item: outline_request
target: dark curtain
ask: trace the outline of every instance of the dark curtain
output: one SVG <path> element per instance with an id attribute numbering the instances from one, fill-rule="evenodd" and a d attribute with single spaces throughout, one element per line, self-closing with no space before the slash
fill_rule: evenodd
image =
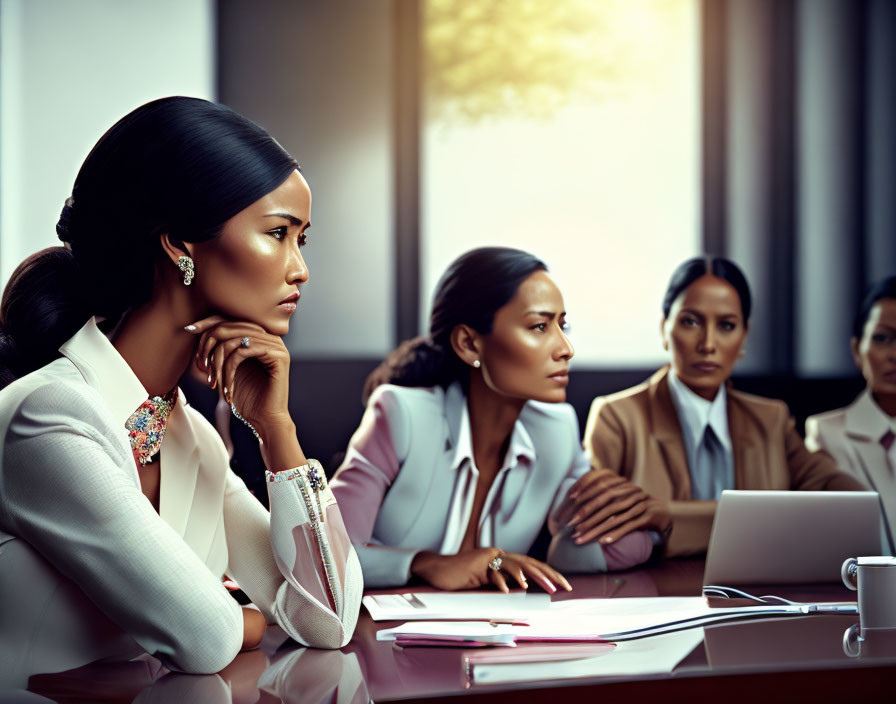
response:
<path id="1" fill-rule="evenodd" d="M 851 375 L 854 371 L 848 345 L 853 314 L 864 289 L 871 281 L 896 273 L 896 166 L 896 3 L 889 0 L 703 0 L 704 238 L 707 251 L 731 257 L 743 266 L 754 289 L 756 304 L 742 372 L 810 377 Z"/>

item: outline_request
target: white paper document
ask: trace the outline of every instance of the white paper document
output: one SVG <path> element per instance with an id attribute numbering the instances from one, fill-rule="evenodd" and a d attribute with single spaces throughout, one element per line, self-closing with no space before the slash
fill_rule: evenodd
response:
<path id="1" fill-rule="evenodd" d="M 583 599 L 554 602 L 518 600 L 494 599 L 490 610 L 484 597 L 510 597 L 518 595 L 474 594 L 475 599 L 469 600 L 462 594 L 425 594 L 420 597 L 441 597 L 436 604 L 419 607 L 415 613 L 428 620 L 405 623 L 396 628 L 380 630 L 377 640 L 418 639 L 430 642 L 439 640 L 476 642 L 486 635 L 511 637 L 516 642 L 539 641 L 623 641 L 735 619 L 806 615 L 823 609 L 825 605 L 796 604 L 718 608 L 709 607 L 704 597 L 679 597 Z M 854 609 L 854 605 L 838 606 L 836 613 L 843 613 L 842 608 Z M 444 618 L 455 620 L 446 630 Z M 390 619 L 399 620 L 403 617 L 388 615 Z"/>
<path id="2" fill-rule="evenodd" d="M 669 673 L 703 641 L 703 628 L 669 633 L 616 644 L 603 646 L 604 651 L 585 657 L 552 660 L 548 654 L 540 661 L 532 662 L 525 656 L 515 663 L 512 659 L 517 651 L 523 656 L 525 649 L 479 652 L 473 653 L 465 659 L 468 679 L 474 685 L 500 684 L 504 683 L 596 677 L 618 677 Z M 496 653 L 501 657 L 495 658 Z"/>
<path id="3" fill-rule="evenodd" d="M 508 594 L 471 591 L 464 592 L 406 593 L 398 594 L 370 595 L 363 597 L 363 604 L 368 610 L 374 621 L 393 620 L 522 620 L 530 613 L 547 610 L 552 607 L 550 596 L 544 593 L 513 592 Z"/>

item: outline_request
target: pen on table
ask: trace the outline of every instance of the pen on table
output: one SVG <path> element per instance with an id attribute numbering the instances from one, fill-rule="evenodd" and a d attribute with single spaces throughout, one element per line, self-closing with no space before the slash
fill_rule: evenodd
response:
<path id="1" fill-rule="evenodd" d="M 530 625 L 526 620 L 514 619 L 493 619 L 488 622 L 490 626 L 496 627 L 499 625 L 526 626 Z"/>

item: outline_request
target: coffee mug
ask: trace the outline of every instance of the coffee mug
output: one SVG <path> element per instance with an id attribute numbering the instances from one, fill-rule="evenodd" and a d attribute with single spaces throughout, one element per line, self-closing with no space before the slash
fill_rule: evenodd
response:
<path id="1" fill-rule="evenodd" d="M 858 591 L 858 607 L 862 632 L 878 629 L 896 629 L 896 558 L 883 556 L 868 556 L 870 557 L 849 558 L 842 564 L 841 575 L 844 583 L 848 588 Z"/>

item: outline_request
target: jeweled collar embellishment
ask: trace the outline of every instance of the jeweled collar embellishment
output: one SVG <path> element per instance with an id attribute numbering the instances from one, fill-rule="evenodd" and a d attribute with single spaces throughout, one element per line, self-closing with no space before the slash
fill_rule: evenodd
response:
<path id="1" fill-rule="evenodd" d="M 176 402 L 179 388 L 175 387 L 164 396 L 151 397 L 142 403 L 126 422 L 125 426 L 129 433 L 129 438 L 133 454 L 138 462 L 142 466 L 152 461 L 153 456 L 159 452 L 170 414 Z"/>

